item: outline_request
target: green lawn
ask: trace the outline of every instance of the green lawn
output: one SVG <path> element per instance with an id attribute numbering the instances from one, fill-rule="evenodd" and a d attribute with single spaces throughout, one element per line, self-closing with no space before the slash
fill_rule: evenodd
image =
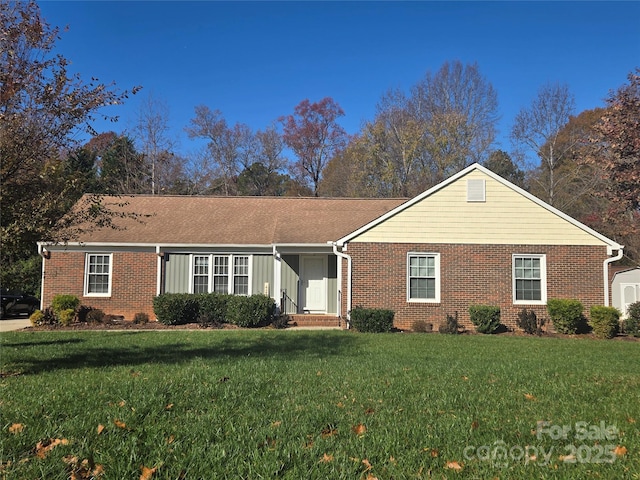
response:
<path id="1" fill-rule="evenodd" d="M 143 472 L 153 479 L 273 478 L 388 479 L 423 478 L 640 478 L 640 342 L 469 335 L 451 336 L 436 334 L 360 334 L 338 331 L 199 331 L 159 332 L 19 332 L 2 334 L 0 347 L 1 477 L 12 479 L 58 479 L 79 478 L 138 479 Z"/>

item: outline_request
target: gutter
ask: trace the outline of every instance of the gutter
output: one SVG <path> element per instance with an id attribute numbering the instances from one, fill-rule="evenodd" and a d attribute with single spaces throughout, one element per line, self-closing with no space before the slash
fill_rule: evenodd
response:
<path id="1" fill-rule="evenodd" d="M 618 252 L 616 256 L 604 260 L 603 265 L 604 287 L 604 306 L 610 306 L 609 299 L 610 292 L 609 277 L 609 264 L 622 258 L 624 246 L 619 245 Z M 612 247 L 608 247 L 608 254 L 612 255 L 613 251 Z"/>
<path id="2" fill-rule="evenodd" d="M 352 258 L 348 255 L 342 252 L 338 251 L 338 246 L 336 242 L 332 242 L 333 252 L 335 255 L 347 261 L 347 300 L 346 313 L 347 329 L 351 328 L 350 327 L 350 314 L 352 307 L 352 265 Z M 342 306 L 340 301 L 339 310 L 341 314 L 341 311 Z M 341 272 L 340 275 L 341 278 Z"/>

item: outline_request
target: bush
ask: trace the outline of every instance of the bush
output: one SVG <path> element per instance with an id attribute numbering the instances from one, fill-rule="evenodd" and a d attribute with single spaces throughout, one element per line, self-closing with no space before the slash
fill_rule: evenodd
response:
<path id="1" fill-rule="evenodd" d="M 377 333 L 391 332 L 393 325 L 394 311 L 385 309 L 368 309 L 360 307 L 357 307 L 351 310 L 351 324 L 358 332 Z"/>
<path id="2" fill-rule="evenodd" d="M 583 306 L 581 302 L 575 299 L 550 299 L 547 303 L 547 310 L 556 331 L 563 334 L 575 334 L 582 320 Z"/>
<path id="3" fill-rule="evenodd" d="M 447 314 L 446 316 L 445 323 L 439 325 L 438 331 L 442 334 L 450 334 L 455 335 L 461 333 L 463 329 L 459 322 L 458 317 L 458 312 L 456 311 L 454 316 Z"/>
<path id="4" fill-rule="evenodd" d="M 195 295 L 199 305 L 198 321 L 202 326 L 217 325 L 221 325 L 227 321 L 227 313 L 228 303 L 231 296 L 232 295 L 216 293 L 208 293 Z"/>
<path id="5" fill-rule="evenodd" d="M 543 332 L 543 327 L 545 323 L 545 319 L 538 319 L 535 311 L 532 310 L 528 311 L 525 307 L 518 313 L 518 318 L 516 322 L 518 327 L 522 329 L 525 333 L 530 334 L 534 334 L 540 336 Z"/>
<path id="6" fill-rule="evenodd" d="M 423 320 L 417 320 L 412 323 L 412 328 L 411 326 L 412 331 L 417 332 L 425 333 L 427 332 L 431 332 L 433 329 L 433 325 Z"/>
<path id="7" fill-rule="evenodd" d="M 154 297 L 153 302 L 153 308 L 158 321 L 166 325 L 177 325 L 197 322 L 199 311 L 199 303 L 196 295 L 190 294 L 185 294 L 167 293 Z"/>
<path id="8" fill-rule="evenodd" d="M 618 333 L 620 312 L 615 308 L 595 305 L 590 308 L 590 318 L 589 325 L 591 326 L 596 337 L 606 339 L 613 338 Z"/>
<path id="9" fill-rule="evenodd" d="M 40 310 L 38 309 L 31 314 L 29 318 L 31 325 L 34 327 L 42 325 L 44 320 L 44 313 Z"/>
<path id="10" fill-rule="evenodd" d="M 147 313 L 143 312 L 139 312 L 134 315 L 133 324 L 147 324 L 149 321 L 149 316 Z"/>
<path id="11" fill-rule="evenodd" d="M 91 308 L 86 315 L 86 319 L 87 323 L 92 324 L 100 324 L 105 322 L 105 316 L 104 312 L 100 309 L 95 308 Z"/>
<path id="12" fill-rule="evenodd" d="M 67 308 L 57 312 L 56 316 L 60 324 L 64 326 L 68 326 L 72 323 L 75 318 L 75 309 L 71 308 Z"/>
<path id="13" fill-rule="evenodd" d="M 275 302 L 269 297 L 262 294 L 258 294 L 250 296 L 229 296 L 227 304 L 227 321 L 240 327 L 249 328 L 269 325 L 272 321 L 275 311 Z"/>
<path id="14" fill-rule="evenodd" d="M 475 326 L 477 332 L 485 334 L 492 334 L 499 328 L 501 314 L 500 307 L 487 305 L 471 305 L 469 308 L 470 320 Z"/>
<path id="15" fill-rule="evenodd" d="M 636 302 L 629 305 L 627 312 L 627 317 L 624 322 L 624 332 L 629 335 L 637 337 L 640 337 L 640 302 Z"/>
<path id="16" fill-rule="evenodd" d="M 51 306 L 54 312 L 57 314 L 62 311 L 71 309 L 75 311 L 79 307 L 80 303 L 79 298 L 74 295 L 59 294 L 53 297 Z"/>

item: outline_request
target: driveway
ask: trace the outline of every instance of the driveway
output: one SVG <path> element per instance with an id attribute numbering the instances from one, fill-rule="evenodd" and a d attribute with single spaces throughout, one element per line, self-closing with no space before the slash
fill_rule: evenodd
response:
<path id="1" fill-rule="evenodd" d="M 26 327 L 30 327 L 31 325 L 30 320 L 26 317 L 15 317 L 11 318 L 5 318 L 0 320 L 0 332 L 5 332 L 9 331 L 20 330 Z"/>

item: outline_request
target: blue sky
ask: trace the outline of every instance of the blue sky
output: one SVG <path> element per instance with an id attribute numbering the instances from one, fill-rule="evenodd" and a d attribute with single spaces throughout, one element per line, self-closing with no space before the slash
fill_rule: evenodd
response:
<path id="1" fill-rule="evenodd" d="M 609 91 L 625 84 L 627 75 L 640 64 L 640 2 L 201 2 L 40 1 L 42 15 L 51 25 L 70 28 L 57 43 L 56 51 L 72 62 L 71 69 L 86 78 L 97 77 L 104 82 L 114 82 L 122 90 L 141 84 L 143 90 L 123 105 L 106 111 L 121 118 L 117 124 L 97 123 L 97 130 L 122 132 L 133 127 L 140 102 L 150 94 L 168 104 L 172 135 L 185 155 L 197 149 L 198 143 L 188 139 L 183 129 L 194 115 L 194 107 L 201 104 L 221 111 L 230 124 L 241 122 L 256 130 L 265 128 L 282 115 L 293 113 L 294 106 L 306 98 L 314 102 L 326 96 L 333 97 L 347 114 L 339 121 L 349 133 L 357 133 L 364 121 L 373 119 L 377 102 L 388 88 L 410 89 L 427 71 L 436 72 L 445 61 L 477 62 L 481 73 L 497 90 L 500 116 L 498 147 L 510 151 L 507 136 L 517 112 L 530 104 L 540 87 L 547 82 L 566 83 L 576 98 L 576 113 L 603 105 Z"/>

